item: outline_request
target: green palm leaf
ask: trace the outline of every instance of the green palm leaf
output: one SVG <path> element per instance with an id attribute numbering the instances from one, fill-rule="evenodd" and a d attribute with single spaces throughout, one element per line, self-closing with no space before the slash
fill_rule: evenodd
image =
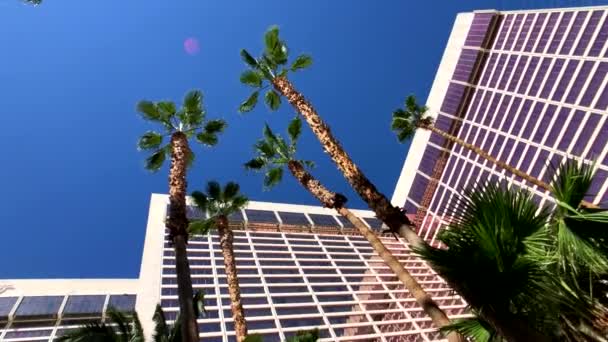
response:
<path id="1" fill-rule="evenodd" d="M 240 104 L 239 108 L 239 112 L 243 113 L 248 112 L 254 109 L 258 101 L 259 92 L 255 91 L 243 102 Z"/>
<path id="2" fill-rule="evenodd" d="M 157 149 L 162 143 L 163 138 L 161 134 L 153 131 L 148 131 L 141 136 L 137 144 L 139 150 L 144 150 Z"/>

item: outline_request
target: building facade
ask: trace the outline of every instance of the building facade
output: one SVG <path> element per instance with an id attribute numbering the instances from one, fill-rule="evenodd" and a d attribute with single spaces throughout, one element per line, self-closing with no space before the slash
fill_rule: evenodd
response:
<path id="1" fill-rule="evenodd" d="M 597 176 L 587 200 L 597 203 L 608 201 L 608 111 L 608 44 L 608 7 L 505 12 L 485 11 L 458 14 L 427 102 L 438 127 L 488 151 L 495 157 L 548 182 L 552 174 L 551 166 L 573 157 L 596 162 Z M 235 233 L 235 251 L 245 310 L 250 332 L 263 334 L 265 341 L 282 341 L 299 330 L 319 327 L 323 341 L 432 341 L 442 339 L 431 322 L 396 278 L 349 223 L 325 208 L 277 203 L 251 202 L 247 208 L 230 219 Z M 164 223 L 168 201 L 167 196 L 154 194 L 151 198 L 140 276 L 136 279 L 114 280 L 0 280 L 0 341 L 52 341 L 67 330 L 91 320 L 103 320 L 108 307 L 137 311 L 148 334 L 153 331 L 152 315 L 156 305 L 161 303 L 171 321 L 175 319 L 178 309 L 173 251 L 166 238 Z M 539 203 L 551 203 L 549 194 L 429 132 L 416 132 L 393 196 L 393 203 L 404 207 L 420 221 L 420 235 L 435 244 L 436 233 L 458 207 L 462 190 L 476 182 L 506 180 L 513 186 L 529 188 Z M 217 234 L 191 238 L 188 249 L 194 287 L 205 292 L 207 314 L 198 321 L 202 341 L 235 341 L 222 257 Z M 413 255 L 403 240 L 383 236 L 384 243 L 451 317 L 464 317 L 466 305 L 428 266 Z M 370 211 L 353 211 L 373 229 L 379 230 L 381 224 Z M 190 210 L 190 217 L 201 216 L 194 210 Z"/>
<path id="2" fill-rule="evenodd" d="M 586 201 L 605 204 L 608 200 L 608 111 L 608 44 L 608 6 L 598 7 L 504 12 L 482 11 L 458 15 L 427 102 L 437 127 L 488 152 L 494 157 L 546 182 L 550 182 L 556 167 L 568 159 L 576 159 L 595 164 L 597 173 Z M 535 201 L 543 205 L 552 202 L 549 193 L 496 166 L 458 145 L 454 145 L 434 133 L 417 132 L 412 144 L 393 197 L 393 202 L 406 208 L 409 213 L 417 213 L 417 222 L 424 237 L 434 243 L 438 228 L 445 224 L 459 205 L 463 189 L 483 181 L 505 181 L 514 187 L 522 187 L 533 191 Z"/>

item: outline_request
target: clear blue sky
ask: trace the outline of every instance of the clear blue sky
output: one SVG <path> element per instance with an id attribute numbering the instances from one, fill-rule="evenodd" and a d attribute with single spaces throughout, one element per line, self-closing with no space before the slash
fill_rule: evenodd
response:
<path id="1" fill-rule="evenodd" d="M 189 176 L 189 191 L 201 188 L 208 179 L 237 180 L 246 194 L 253 200 L 316 204 L 314 200 L 289 178 L 271 192 L 262 192 L 261 175 L 247 174 L 240 165 L 253 155 L 251 145 L 260 135 L 265 119 L 282 131 L 294 112 L 285 103 L 278 113 L 268 113 L 262 106 L 244 117 L 236 113 L 238 105 L 249 93 L 237 80 L 244 67 L 238 55 L 241 47 L 260 52 L 263 31 L 272 24 L 278 24 L 293 53 L 308 52 L 315 58 L 312 68 L 292 78 L 299 89 L 312 101 L 354 159 L 382 191 L 390 198 L 406 154 L 407 145 L 399 145 L 389 129 L 390 114 L 410 92 L 426 99 L 456 13 L 478 9 L 510 9 L 600 5 L 607 1 L 439 1 L 200 1 L 99 1 L 47 0 L 39 7 L 26 6 L 17 0 L 0 0 L 0 190 L 0 278 L 85 277 L 138 277 L 150 193 L 167 193 L 167 169 L 152 175 L 142 168 L 145 155 L 134 148 L 138 135 L 152 127 L 140 119 L 133 108 L 140 99 L 171 99 L 179 101 L 188 89 L 201 88 L 209 116 L 225 118 L 230 126 L 215 150 L 195 146 L 197 161 Z M 301 157 L 317 161 L 316 176 L 332 188 L 349 196 L 352 207 L 363 207 L 307 129 L 301 143 Z M 193 56 L 184 52 L 183 41 L 190 36 L 200 40 L 200 52 Z"/>

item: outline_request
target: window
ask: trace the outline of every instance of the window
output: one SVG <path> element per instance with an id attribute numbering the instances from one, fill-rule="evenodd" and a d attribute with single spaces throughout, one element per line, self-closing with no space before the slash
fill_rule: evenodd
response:
<path id="1" fill-rule="evenodd" d="M 17 310 L 15 315 L 16 319 L 25 318 L 52 318 L 56 317 L 64 297 L 62 296 L 34 296 L 30 297 L 24 297 Z"/>
<path id="2" fill-rule="evenodd" d="M 90 315 L 101 316 L 106 296 L 104 295 L 82 295 L 78 296 L 69 296 L 63 311 L 63 314 L 69 316 L 82 316 L 80 315 L 88 316 Z"/>

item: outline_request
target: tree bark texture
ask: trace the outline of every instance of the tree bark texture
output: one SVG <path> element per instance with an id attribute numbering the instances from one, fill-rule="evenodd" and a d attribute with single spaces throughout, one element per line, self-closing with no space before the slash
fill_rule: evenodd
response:
<path id="1" fill-rule="evenodd" d="M 284 77 L 275 77 L 272 81 L 274 88 L 283 95 L 308 124 L 325 150 L 329 155 L 352 187 L 374 212 L 378 218 L 394 231 L 406 231 L 405 237 L 412 246 L 421 247 L 426 243 L 412 230 L 413 225 L 399 208 L 393 206 L 385 195 L 379 192 L 371 181 L 367 178 L 342 147 L 339 142 L 333 135 L 329 127 L 320 117 L 310 102 L 306 100 L 302 94 L 298 92 L 288 79 Z"/>
<path id="2" fill-rule="evenodd" d="M 236 262 L 234 256 L 233 242 L 234 240 L 232 231 L 229 227 L 227 216 L 220 216 L 218 222 L 218 229 L 220 244 L 222 251 L 229 294 L 231 302 L 232 316 L 234 324 L 237 342 L 243 342 L 247 335 L 247 327 L 241 297 L 239 282 L 237 276 Z"/>
<path id="3" fill-rule="evenodd" d="M 198 327 L 194 311 L 193 292 L 190 270 L 186 249 L 188 236 L 187 231 L 188 222 L 186 214 L 186 172 L 187 162 L 190 152 L 186 135 L 181 132 L 175 132 L 171 138 L 171 164 L 169 178 L 169 213 L 166 223 L 174 247 L 176 262 L 176 273 L 178 288 L 178 297 L 180 308 L 180 316 L 182 321 L 181 328 L 183 340 L 189 342 L 199 342 Z"/>

